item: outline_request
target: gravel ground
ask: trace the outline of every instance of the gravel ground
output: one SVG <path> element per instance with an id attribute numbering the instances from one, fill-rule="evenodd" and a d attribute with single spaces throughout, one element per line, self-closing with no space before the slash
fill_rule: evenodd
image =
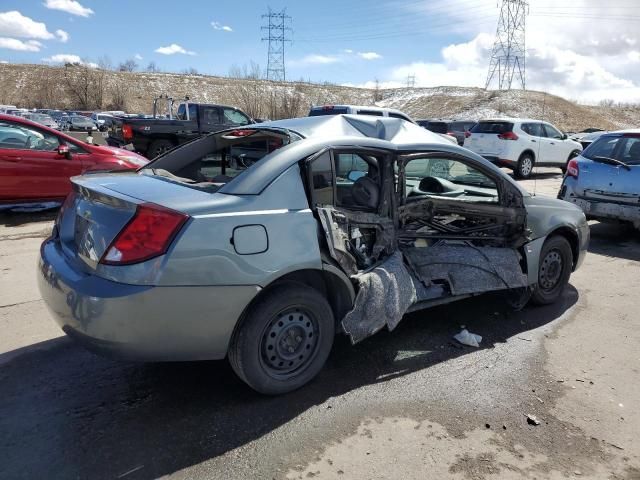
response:
<path id="1" fill-rule="evenodd" d="M 110 361 L 90 354 L 63 336 L 46 311 L 35 286 L 35 267 L 39 245 L 50 227 L 53 213 L 0 216 L 0 443 L 0 478 L 111 478 L 144 479 L 159 477 L 229 479 L 256 478 L 382 479 L 467 478 L 640 478 L 640 370 L 640 321 L 635 303 L 640 267 L 640 234 L 623 227 L 593 223 L 590 253 L 557 305 L 512 312 L 498 296 L 487 296 L 409 315 L 393 333 L 382 332 L 354 347 L 339 337 L 325 370 L 309 386 L 291 394 L 274 398 L 257 395 L 236 379 L 226 362 L 143 364 Z M 561 178 L 551 169 L 524 183 L 539 194 L 555 195 Z M 480 348 L 462 347 L 451 339 L 463 326 L 483 337 Z M 526 415 L 535 415 L 541 425 L 528 425 Z"/>

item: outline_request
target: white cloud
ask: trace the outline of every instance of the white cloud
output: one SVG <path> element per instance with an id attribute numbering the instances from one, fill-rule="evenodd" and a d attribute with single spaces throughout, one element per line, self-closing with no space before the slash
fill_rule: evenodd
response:
<path id="1" fill-rule="evenodd" d="M 134 59 L 139 61 L 143 60 L 143 56 L 138 53 L 137 53 L 134 55 Z"/>
<path id="2" fill-rule="evenodd" d="M 361 58 L 367 60 L 373 60 L 382 58 L 383 57 L 379 54 L 375 52 L 358 52 L 357 55 Z"/>
<path id="3" fill-rule="evenodd" d="M 353 50 L 351 49 L 344 49 L 343 52 L 347 54 L 352 54 L 353 52 Z"/>
<path id="4" fill-rule="evenodd" d="M 78 1 L 74 0 L 45 0 L 44 5 L 46 8 L 56 10 L 63 11 L 70 14 L 78 16 L 87 17 L 95 13 L 93 10 L 87 7 L 82 6 Z"/>
<path id="5" fill-rule="evenodd" d="M 5 60 L 0 60 L 0 64 L 8 64 L 9 62 Z"/>
<path id="6" fill-rule="evenodd" d="M 220 30 L 228 32 L 233 32 L 233 30 L 230 26 L 221 24 L 221 23 L 216 21 L 212 21 L 211 24 L 211 25 L 214 29 L 215 30 Z"/>
<path id="7" fill-rule="evenodd" d="M 65 31 L 60 29 L 56 29 L 55 33 L 58 38 L 62 43 L 66 43 L 67 42 L 69 38 L 69 34 Z"/>
<path id="8" fill-rule="evenodd" d="M 17 39 L 12 38 L 0 37 L 0 48 L 1 48 L 19 51 L 34 52 L 39 52 L 43 44 L 35 40 L 28 40 L 24 41 Z"/>
<path id="9" fill-rule="evenodd" d="M 190 55 L 196 55 L 196 53 L 192 51 L 189 51 L 177 44 L 173 43 L 173 44 L 164 47 L 160 47 L 155 50 L 155 52 L 165 55 L 181 54 Z"/>
<path id="10" fill-rule="evenodd" d="M 343 61 L 340 57 L 333 55 L 311 54 L 304 57 L 300 60 L 296 62 L 297 64 L 308 65 L 324 65 L 336 63 Z"/>
<path id="11" fill-rule="evenodd" d="M 73 54 L 57 54 L 50 57 L 44 58 L 43 57 L 42 61 L 48 63 L 65 63 L 80 64 L 89 66 L 93 68 L 98 68 L 98 64 L 91 62 L 86 62 L 82 60 L 80 56 Z"/>
<path id="12" fill-rule="evenodd" d="M 54 35 L 48 31 L 45 23 L 41 22 L 37 22 L 17 11 L 10 11 L 6 12 L 0 12 L 0 36 L 41 39 L 46 40 L 54 38 Z"/>

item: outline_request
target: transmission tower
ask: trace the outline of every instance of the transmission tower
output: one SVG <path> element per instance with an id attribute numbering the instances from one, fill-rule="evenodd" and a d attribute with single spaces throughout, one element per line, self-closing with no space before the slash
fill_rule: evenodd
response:
<path id="1" fill-rule="evenodd" d="M 406 84 L 407 88 L 411 88 L 415 87 L 416 80 L 415 79 L 415 74 L 408 74 Z"/>
<path id="2" fill-rule="evenodd" d="M 526 89 L 526 60 L 525 37 L 526 17 L 528 13 L 528 0 L 502 0 L 502 4 L 496 33 L 496 37 L 491 56 L 485 89 L 489 87 L 496 78 L 499 90 L 511 90 L 514 77 L 522 89 Z"/>
<path id="3" fill-rule="evenodd" d="M 267 79 L 277 81 L 285 81 L 286 77 L 285 72 L 285 43 L 291 42 L 291 38 L 287 38 L 287 33 L 292 31 L 290 26 L 291 21 L 291 17 L 286 14 L 286 8 L 279 12 L 275 12 L 269 7 L 267 14 L 262 15 L 262 19 L 266 19 L 267 25 L 262 26 L 260 30 L 268 32 L 266 37 L 262 37 L 262 41 L 268 41 Z"/>

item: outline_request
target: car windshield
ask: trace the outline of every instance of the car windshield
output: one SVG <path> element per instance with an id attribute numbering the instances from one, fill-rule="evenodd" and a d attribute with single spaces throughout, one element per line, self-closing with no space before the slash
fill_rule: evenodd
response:
<path id="1" fill-rule="evenodd" d="M 72 117 L 72 122 L 77 124 L 92 125 L 92 121 L 85 117 L 79 116 L 76 116 Z"/>
<path id="2" fill-rule="evenodd" d="M 619 161 L 629 165 L 640 165 L 640 134 L 620 134 L 618 135 L 604 135 L 592 143 L 581 155 L 585 158 L 596 161 L 600 158 L 607 158 Z"/>
<path id="3" fill-rule="evenodd" d="M 222 186 L 249 169 L 269 154 L 300 138 L 292 133 L 286 134 L 272 131 L 248 130 L 234 130 L 207 136 L 185 144 L 159 157 L 150 163 L 141 171 L 145 174 L 157 176 L 182 183 L 188 186 L 212 192 L 216 191 Z"/>

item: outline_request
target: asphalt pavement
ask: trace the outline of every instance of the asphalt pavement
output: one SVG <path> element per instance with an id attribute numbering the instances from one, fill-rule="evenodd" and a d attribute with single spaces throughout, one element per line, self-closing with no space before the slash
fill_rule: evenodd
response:
<path id="1" fill-rule="evenodd" d="M 625 227 L 593 223 L 590 252 L 558 304 L 513 312 L 499 295 L 489 295 L 408 315 L 394 332 L 381 332 L 354 347 L 343 337 L 338 337 L 326 368 L 309 386 L 282 397 L 262 397 L 237 380 L 226 361 L 148 364 L 111 361 L 89 353 L 65 337 L 48 315 L 35 284 L 37 253 L 56 213 L 38 213 L 0 216 L 0 478 L 106 478 L 147 479 L 168 476 L 187 479 L 302 478 L 378 479 L 471 478 L 640 478 L 640 348 L 640 322 L 636 301 L 640 264 L 640 233 Z M 549 170 L 524 184 L 539 194 L 556 195 L 560 174 Z M 483 337 L 480 348 L 462 346 L 451 338 L 463 327 Z"/>

